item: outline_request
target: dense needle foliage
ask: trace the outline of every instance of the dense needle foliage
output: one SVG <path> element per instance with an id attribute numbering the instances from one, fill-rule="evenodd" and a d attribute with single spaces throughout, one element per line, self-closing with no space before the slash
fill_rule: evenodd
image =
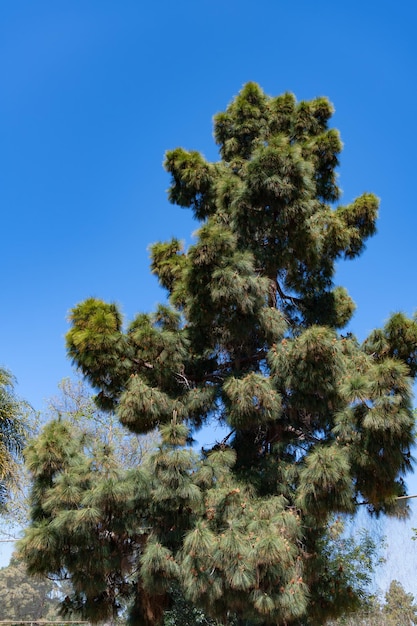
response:
<path id="1" fill-rule="evenodd" d="M 365 502 L 371 513 L 398 512 L 397 497 L 405 493 L 403 477 L 409 468 L 414 422 L 411 406 L 411 377 L 417 373 L 417 322 L 398 313 L 382 329 L 374 331 L 362 345 L 346 329 L 355 307 L 345 288 L 334 285 L 335 261 L 353 259 L 363 252 L 366 240 L 374 234 L 379 200 L 367 192 L 348 204 L 338 204 L 340 192 L 335 179 L 341 145 L 337 130 L 328 127 L 333 108 L 325 97 L 298 103 L 290 93 L 272 99 L 251 82 L 214 121 L 214 135 L 220 151 L 220 161 L 209 163 L 197 152 L 177 148 L 166 155 L 165 166 L 171 177 L 170 202 L 190 209 L 201 224 L 195 244 L 185 251 L 178 239 L 151 246 L 152 269 L 170 299 L 153 314 L 141 314 L 125 329 L 117 306 L 92 298 L 73 308 L 67 342 L 69 356 L 98 392 L 97 403 L 103 410 L 116 410 L 122 424 L 136 434 L 160 428 L 163 444 L 144 466 L 123 476 L 109 466 L 106 454 L 89 469 L 80 469 L 79 451 L 63 425 L 53 424 L 31 450 L 29 461 L 35 477 L 32 525 L 20 547 L 32 571 L 68 571 L 76 580 L 77 600 L 93 620 L 117 610 L 117 594 L 131 597 L 131 623 L 158 624 L 178 587 L 187 600 L 225 624 L 233 613 L 242 624 L 321 624 L 358 604 L 362 592 L 342 567 L 335 568 L 328 529 L 336 514 L 354 514 L 357 504 Z M 201 425 L 216 421 L 229 428 L 225 439 L 199 456 L 189 449 L 188 440 Z M 105 480 L 98 482 L 97 467 Z"/>

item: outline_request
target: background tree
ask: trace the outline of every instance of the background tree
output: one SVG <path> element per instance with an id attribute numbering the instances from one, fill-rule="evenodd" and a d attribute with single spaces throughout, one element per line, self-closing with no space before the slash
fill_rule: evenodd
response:
<path id="1" fill-rule="evenodd" d="M 414 597 L 411 593 L 407 593 L 399 582 L 393 579 L 385 596 L 386 603 L 384 605 L 382 611 L 387 626 L 412 626 L 413 624 L 417 624 L 417 606 L 414 602 Z"/>
<path id="2" fill-rule="evenodd" d="M 139 435 L 130 432 L 121 425 L 116 415 L 112 412 L 105 412 L 99 409 L 94 399 L 94 394 L 84 379 L 78 379 L 65 378 L 58 385 L 58 394 L 49 400 L 43 422 L 58 420 L 67 422 L 71 425 L 71 429 L 89 442 L 92 447 L 109 446 L 113 448 L 117 458 L 117 462 L 120 467 L 127 470 L 142 464 L 144 460 L 155 448 L 160 440 L 156 430 L 144 435 Z"/>
<path id="3" fill-rule="evenodd" d="M 58 612 L 59 606 L 59 589 L 54 583 L 45 578 L 41 580 L 27 576 L 25 564 L 13 557 L 8 566 L 0 569 L 0 620 L 30 620 L 47 619 L 56 620 L 59 616 Z"/>
<path id="4" fill-rule="evenodd" d="M 414 598 L 412 594 L 406 592 L 401 584 L 394 579 L 390 584 L 389 588 L 385 595 L 385 602 L 381 603 L 375 598 L 355 614 L 348 616 L 344 616 L 334 622 L 329 622 L 327 626 L 411 626 L 417 623 L 417 607 L 414 603 Z"/>
<path id="5" fill-rule="evenodd" d="M 31 410 L 28 404 L 18 399 L 15 392 L 15 378 L 5 369 L 0 367 L 0 514 L 5 515 L 10 496 L 18 488 L 19 468 L 21 467 L 22 453 L 26 437 L 29 431 Z"/>
<path id="6" fill-rule="evenodd" d="M 414 435 L 410 379 L 417 371 L 417 321 L 398 313 L 361 345 L 351 333 L 341 333 L 352 317 L 355 306 L 344 288 L 334 285 L 335 261 L 357 257 L 374 231 L 379 200 L 367 192 L 349 204 L 340 206 L 336 172 L 341 145 L 338 132 L 328 127 L 333 108 L 325 98 L 298 103 L 290 93 L 272 99 L 250 82 L 226 109 L 215 117 L 214 133 L 222 159 L 210 164 L 199 153 L 178 148 L 166 154 L 165 166 L 171 176 L 170 201 L 193 210 L 201 225 L 196 242 L 185 252 L 178 240 L 152 245 L 152 269 L 169 295 L 169 305 L 159 306 L 153 315 L 139 314 L 126 329 L 117 306 L 90 298 L 73 309 L 67 341 L 69 356 L 97 391 L 96 403 L 103 410 L 116 410 L 122 424 L 136 434 L 159 428 L 163 444 L 150 460 L 148 473 L 143 467 L 132 473 L 142 486 L 135 490 L 117 476 L 118 489 L 126 489 L 123 498 L 113 490 L 107 507 L 83 493 L 83 484 L 95 489 L 98 475 L 72 470 L 80 483 L 65 496 L 65 480 L 80 454 L 68 432 L 58 423 L 33 447 L 29 461 L 35 476 L 32 525 L 20 547 L 32 571 L 55 572 L 73 566 L 68 520 L 74 529 L 90 520 L 84 536 L 94 528 L 103 528 L 102 512 L 116 511 L 118 521 L 105 536 L 120 560 L 130 544 L 132 617 L 138 623 L 157 624 L 176 584 L 188 600 L 224 624 L 233 615 L 262 624 L 323 624 L 326 619 L 360 604 L 361 596 L 345 576 L 334 589 L 321 583 L 333 564 L 327 541 L 335 515 L 353 514 L 361 501 L 373 512 L 399 513 L 398 496 L 406 493 L 403 477 L 411 465 L 410 450 Z M 117 608 L 107 585 L 98 574 L 79 581 L 85 605 L 95 606 L 94 620 Z M 230 429 L 224 440 L 198 458 L 187 446 L 190 437 L 202 424 L 216 420 Z M 97 563 L 95 554 L 83 562 L 90 573 Z M 109 457 L 93 465 L 104 469 Z M 101 546 L 102 533 L 93 539 Z M 121 572 L 121 561 L 111 571 Z"/>

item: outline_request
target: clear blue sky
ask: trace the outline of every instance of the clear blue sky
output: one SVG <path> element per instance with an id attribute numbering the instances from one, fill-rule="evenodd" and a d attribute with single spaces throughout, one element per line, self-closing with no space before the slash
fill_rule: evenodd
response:
<path id="1" fill-rule="evenodd" d="M 202 151 L 208 159 L 217 159 L 211 120 L 250 79 L 259 83 L 270 96 L 291 90 L 301 100 L 326 94 L 335 105 L 334 125 L 340 129 L 345 148 L 341 158 L 340 179 L 345 203 L 367 190 L 382 198 L 378 233 L 359 260 L 341 265 L 336 282 L 347 286 L 358 307 L 351 329 L 362 338 L 397 309 L 411 314 L 417 309 L 416 262 L 417 209 L 415 195 L 417 128 L 417 40 L 415 34 L 417 6 L 414 1 L 371 0 L 365 1 L 298 0 L 167 0 L 154 2 L 93 0 L 7 0 L 0 3 L 0 121 L 1 290 L 0 363 L 16 374 L 19 394 L 41 410 L 45 399 L 54 394 L 60 378 L 72 374 L 64 344 L 69 309 L 90 295 L 120 303 L 128 319 L 140 311 L 151 311 L 162 295 L 149 271 L 147 244 L 175 236 L 189 241 L 195 226 L 188 211 L 169 205 L 165 193 L 169 180 L 161 165 L 165 150 L 181 146 Z"/>

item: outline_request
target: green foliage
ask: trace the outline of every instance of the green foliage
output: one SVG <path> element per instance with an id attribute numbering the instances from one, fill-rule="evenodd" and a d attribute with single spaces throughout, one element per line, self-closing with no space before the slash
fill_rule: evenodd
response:
<path id="1" fill-rule="evenodd" d="M 33 477 L 32 500 L 32 524 L 20 546 L 20 553 L 24 556 L 30 573 L 52 574 L 59 579 L 69 575 L 75 592 L 64 607 L 68 613 L 81 613 L 83 617 L 99 620 L 110 613 L 115 615 L 125 596 L 129 586 L 124 575 L 131 553 L 143 540 L 141 526 L 132 532 L 132 515 L 127 515 L 126 508 L 135 512 L 135 519 L 140 523 L 140 504 L 147 493 L 147 478 L 144 471 L 133 475 L 131 471 L 121 468 L 116 455 L 110 446 L 98 443 L 90 450 L 85 447 L 84 435 L 75 433 L 68 422 L 61 420 L 48 423 L 40 436 L 28 446 L 26 453 L 27 463 Z"/>
<path id="2" fill-rule="evenodd" d="M 111 539 L 111 532 L 115 533 L 117 512 L 116 504 L 120 507 L 134 492 L 143 490 L 145 482 L 137 472 L 132 472 L 158 444 L 157 434 L 138 437 L 125 431 L 113 414 L 100 411 L 94 402 L 90 391 L 83 382 L 64 379 L 59 386 L 59 395 L 49 401 L 49 421 L 38 435 L 30 441 L 25 451 L 27 471 L 31 472 L 32 484 L 29 504 L 23 499 L 22 508 L 30 507 L 26 515 L 34 521 L 26 548 L 29 570 L 35 573 L 48 574 L 62 586 L 62 579 L 74 584 L 66 589 L 66 600 L 62 608 L 66 617 L 86 615 L 96 607 L 76 585 L 85 578 L 87 571 L 96 577 L 95 581 L 103 590 L 109 584 L 111 592 L 117 591 L 117 604 L 123 606 L 129 583 L 124 574 L 117 575 L 117 566 L 125 556 L 113 560 L 112 550 L 119 550 Z M 94 554 L 83 533 L 94 534 L 102 545 Z M 29 553 L 40 557 L 37 567 L 32 568 Z M 62 548 L 65 566 L 57 566 Z M 25 481 L 25 474 L 21 471 L 21 479 Z M 125 562 L 123 572 L 129 568 Z M 112 515 L 106 507 L 113 509 Z"/>
<path id="3" fill-rule="evenodd" d="M 18 468 L 22 458 L 22 452 L 26 438 L 29 432 L 29 420 L 30 408 L 28 404 L 18 399 L 15 393 L 15 381 L 10 372 L 3 368 L 0 368 L 0 512 L 4 513 L 6 510 L 7 502 L 16 484 L 18 475 Z"/>
<path id="4" fill-rule="evenodd" d="M 380 562 L 380 542 L 364 529 L 349 535 L 341 518 L 336 518 L 330 525 L 327 533 L 323 535 L 318 552 L 308 563 L 313 588 L 315 587 L 314 596 L 320 598 L 321 606 L 313 601 L 310 606 L 308 616 L 304 626 L 319 623 L 324 607 L 328 616 L 348 615 L 368 612 L 373 605 L 374 599 L 370 591 L 374 573 Z"/>
<path id="5" fill-rule="evenodd" d="M 382 610 L 387 626 L 412 626 L 413 624 L 417 624 L 417 605 L 414 604 L 414 596 L 410 593 L 406 593 L 399 581 L 393 580 L 385 596 L 386 602 Z"/>
<path id="6" fill-rule="evenodd" d="M 354 512 L 359 501 L 366 503 L 370 512 L 398 514 L 397 496 L 404 494 L 403 476 L 411 467 L 410 449 L 414 439 L 414 418 L 411 408 L 411 376 L 415 375 L 417 320 L 396 314 L 361 345 L 352 334 L 342 335 L 355 307 L 346 290 L 334 284 L 335 262 L 359 256 L 375 230 L 379 200 L 369 193 L 340 206 L 336 170 L 342 145 L 338 133 L 329 126 L 333 106 L 324 98 L 298 103 L 290 93 L 273 99 L 251 82 L 213 122 L 221 159 L 210 164 L 199 153 L 178 148 L 167 153 L 165 166 L 171 177 L 169 200 L 192 211 L 201 224 L 194 244 L 186 251 L 177 239 L 151 246 L 151 268 L 170 299 L 153 314 L 140 314 L 124 329 L 119 308 L 95 298 L 74 307 L 67 339 L 69 356 L 97 391 L 97 404 L 102 409 L 116 410 L 122 424 L 134 433 L 146 433 L 158 426 L 162 438 L 160 448 L 141 466 L 126 473 L 115 463 L 111 448 L 85 456 L 85 441 L 74 439 L 64 425 L 51 424 L 27 455 L 34 471 L 33 522 L 20 547 L 33 571 L 71 571 L 79 602 L 93 621 L 115 614 L 120 597 L 131 600 L 131 623 L 158 624 L 173 601 L 173 589 L 180 589 L 192 607 L 225 624 L 234 614 L 239 623 L 272 624 L 323 624 L 328 617 L 359 605 L 368 581 L 345 566 L 333 579 L 338 589 L 319 583 L 335 570 L 339 552 L 331 540 L 334 516 Z M 187 445 L 201 425 L 215 422 L 229 428 L 225 440 L 198 456 Z"/>
<path id="7" fill-rule="evenodd" d="M 180 590 L 175 588 L 171 591 L 172 601 L 172 607 L 165 612 L 163 626 L 219 626 L 219 622 L 206 616 L 202 610 L 195 607 L 185 600 Z M 234 619 L 230 618 L 227 622 L 227 626 L 237 626 Z"/>
<path id="8" fill-rule="evenodd" d="M 385 602 L 382 604 L 375 598 L 369 603 L 353 614 L 344 616 L 338 620 L 329 622 L 327 626 L 412 626 L 417 623 L 417 605 L 414 604 L 414 598 L 411 593 L 407 593 L 398 581 L 393 580 L 388 590 L 385 595 Z"/>
<path id="9" fill-rule="evenodd" d="M 60 591 L 57 585 L 45 578 L 33 578 L 27 575 L 25 565 L 16 558 L 13 558 L 8 566 L 0 569 L 0 620 L 31 620 L 47 619 L 56 620 L 59 616 L 58 610 L 59 606 L 58 595 Z"/>

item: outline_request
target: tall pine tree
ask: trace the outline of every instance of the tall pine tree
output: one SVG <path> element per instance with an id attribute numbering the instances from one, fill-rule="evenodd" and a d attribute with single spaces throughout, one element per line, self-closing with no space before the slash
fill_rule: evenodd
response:
<path id="1" fill-rule="evenodd" d="M 152 269 L 170 299 L 153 314 L 141 314 L 125 329 L 117 306 L 92 298 L 73 308 L 67 340 L 69 356 L 97 391 L 99 408 L 117 411 L 120 421 L 135 434 L 160 428 L 162 447 L 138 473 L 140 489 L 129 485 L 124 496 L 115 491 L 110 504 L 123 521 L 110 527 L 115 551 L 130 545 L 131 620 L 138 624 L 158 624 L 170 600 L 171 590 L 179 588 L 189 601 L 225 624 L 233 613 L 242 624 L 321 624 L 358 603 L 361 596 L 346 574 L 333 566 L 328 527 L 336 514 L 354 514 L 358 503 L 365 503 L 372 514 L 398 512 L 397 496 L 405 494 L 404 475 L 410 469 L 414 422 L 411 406 L 411 379 L 417 372 L 417 321 L 396 313 L 381 330 L 375 330 L 363 344 L 345 330 L 356 308 L 344 287 L 334 286 L 335 262 L 360 256 L 368 237 L 374 234 L 379 200 L 367 192 L 348 205 L 340 205 L 336 174 L 341 144 L 337 131 L 328 127 L 333 108 L 325 97 L 298 103 L 290 93 L 272 99 L 251 82 L 214 121 L 220 161 L 209 163 L 197 152 L 177 148 L 166 155 L 165 167 L 171 176 L 170 202 L 191 210 L 201 224 L 195 244 L 185 251 L 178 240 L 152 245 Z M 77 456 L 63 431 L 60 468 L 42 470 L 40 457 L 31 459 L 37 482 L 32 526 L 21 546 L 32 571 L 75 567 L 60 546 L 60 524 L 54 517 L 54 505 L 65 486 L 62 476 Z M 102 505 L 92 479 L 80 472 L 79 490 L 87 483 L 92 493 L 65 504 L 76 509 L 68 518 L 74 533 L 81 523 L 92 524 L 100 536 Z M 186 446 L 198 427 L 215 421 L 227 426 L 229 436 L 199 457 Z M 97 607 L 98 620 L 111 605 L 103 577 L 94 590 L 97 563 L 93 551 L 89 557 L 94 575 L 84 582 L 84 600 Z"/>

